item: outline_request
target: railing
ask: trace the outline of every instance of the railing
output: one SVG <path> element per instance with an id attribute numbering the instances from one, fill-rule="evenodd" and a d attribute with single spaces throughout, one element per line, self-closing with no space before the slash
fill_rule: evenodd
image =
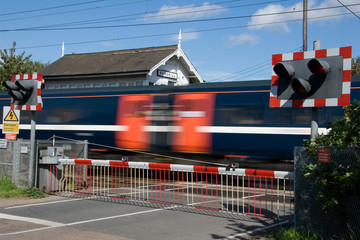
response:
<path id="1" fill-rule="evenodd" d="M 294 176 L 292 172 L 287 172 L 232 168 L 169 164 L 83 159 L 60 159 L 61 165 L 50 167 L 49 189 L 66 197 L 84 197 L 99 200 L 166 208 L 171 209 L 193 210 L 217 213 L 225 213 L 270 218 L 277 218 L 290 216 L 293 212 L 293 182 Z"/>

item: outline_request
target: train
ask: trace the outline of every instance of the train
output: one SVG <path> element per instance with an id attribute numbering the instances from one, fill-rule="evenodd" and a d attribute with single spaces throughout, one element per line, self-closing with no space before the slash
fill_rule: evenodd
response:
<path id="1" fill-rule="evenodd" d="M 192 84 L 185 86 L 148 86 L 86 89 L 42 90 L 43 109 L 34 114 L 37 129 L 36 134 L 36 139 L 49 139 L 54 135 L 76 140 L 87 140 L 97 146 L 89 149 L 95 151 L 105 151 L 107 146 L 124 151 L 155 152 L 171 154 L 176 153 L 197 154 L 223 158 L 246 159 L 293 159 L 293 147 L 303 145 L 305 139 L 310 139 L 311 108 L 269 108 L 270 80 L 251 81 L 227 82 Z M 319 132 L 326 132 L 326 127 L 334 120 L 342 118 L 344 113 L 342 107 L 320 107 L 319 112 Z M 19 138 L 29 138 L 29 126 L 32 115 L 30 111 L 21 111 L 20 128 Z M 360 76 L 353 76 L 351 86 L 351 100 L 360 99 Z M 7 92 L 0 92 L 0 106 L 10 106 L 10 98 Z"/>

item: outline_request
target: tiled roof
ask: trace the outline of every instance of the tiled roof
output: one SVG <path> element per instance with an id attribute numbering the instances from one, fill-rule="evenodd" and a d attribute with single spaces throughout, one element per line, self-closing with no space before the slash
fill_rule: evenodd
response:
<path id="1" fill-rule="evenodd" d="M 52 77 L 59 76 L 94 75 L 109 74 L 133 72 L 148 71 L 162 60 L 176 51 L 178 45 L 172 45 L 170 46 L 154 47 L 146 48 L 123 50 L 104 52 L 65 55 L 39 72 L 46 76 Z"/>

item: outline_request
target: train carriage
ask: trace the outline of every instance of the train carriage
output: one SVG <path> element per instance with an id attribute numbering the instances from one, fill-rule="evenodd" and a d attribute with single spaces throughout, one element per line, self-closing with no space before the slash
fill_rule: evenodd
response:
<path id="1" fill-rule="evenodd" d="M 36 113 L 37 133 L 37 139 L 49 139 L 53 134 L 71 139 L 88 140 L 94 143 L 126 149 L 144 151 L 179 152 L 209 154 L 213 156 L 230 156 L 247 158 L 292 159 L 294 146 L 302 145 L 304 139 L 308 139 L 310 134 L 311 108 L 269 108 L 269 97 L 270 81 L 260 81 L 232 82 L 193 84 L 181 87 L 167 86 L 150 86 L 118 88 L 52 90 L 41 91 L 44 105 L 43 110 Z M 326 128 L 330 122 L 343 116 L 343 111 L 341 107 L 327 107 L 319 109 L 319 127 L 321 132 L 326 132 Z M 26 111 L 21 111 L 21 117 L 19 138 L 28 138 L 31 113 Z M 360 99 L 360 77 L 352 77 L 351 100 Z M 10 100 L 6 92 L 1 92 L 0 97 L 0 106 L 10 106 Z"/>

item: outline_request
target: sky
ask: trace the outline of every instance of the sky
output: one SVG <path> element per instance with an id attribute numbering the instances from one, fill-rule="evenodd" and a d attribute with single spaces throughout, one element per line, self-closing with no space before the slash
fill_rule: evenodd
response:
<path id="1" fill-rule="evenodd" d="M 273 54 L 303 51 L 303 26 L 302 17 L 303 2 L 295 0 L 182 0 L 64 0 L 60 1 L 38 0 L 0 0 L 0 49 L 10 49 L 14 41 L 16 42 L 16 54 L 32 55 L 31 60 L 51 63 L 62 57 L 62 41 L 65 46 L 65 54 L 87 53 L 171 45 L 178 45 L 179 31 L 181 30 L 181 47 L 204 80 L 208 82 L 235 81 L 270 79 L 272 71 L 271 60 Z M 313 50 L 313 41 L 320 40 L 322 49 L 352 46 L 352 58 L 360 57 L 360 0 L 308 0 L 308 22 L 307 26 L 308 50 Z"/>

